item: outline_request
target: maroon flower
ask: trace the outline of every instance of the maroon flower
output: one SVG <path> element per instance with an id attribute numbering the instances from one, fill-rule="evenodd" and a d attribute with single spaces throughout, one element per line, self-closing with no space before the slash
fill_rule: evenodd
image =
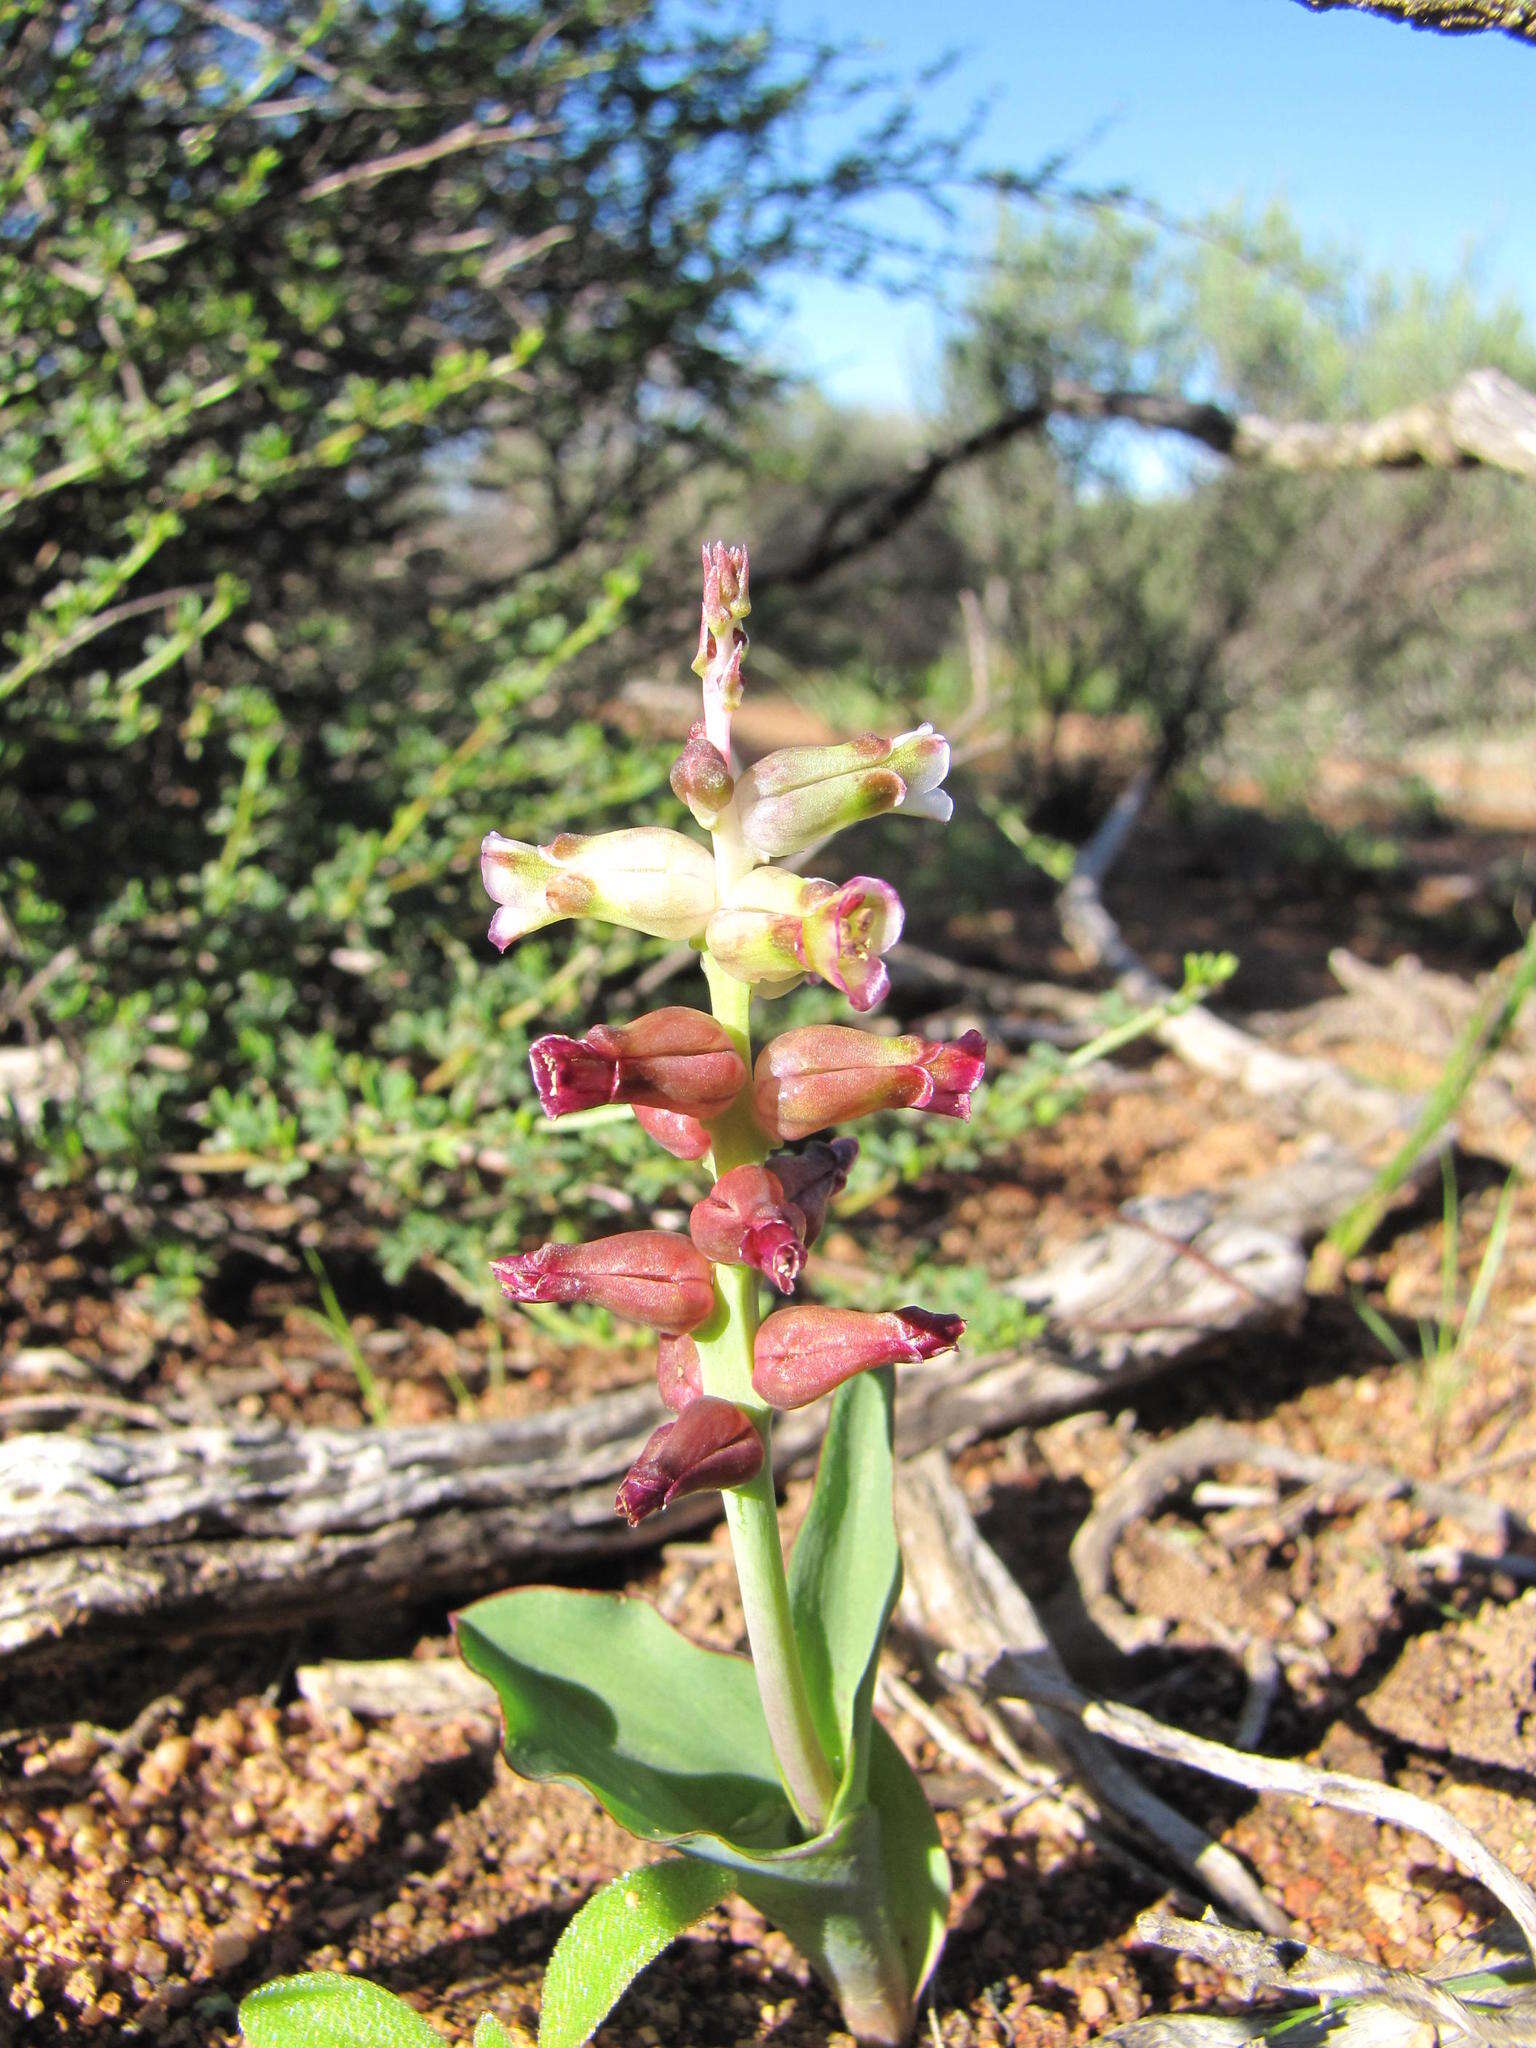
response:
<path id="1" fill-rule="evenodd" d="M 738 1486 L 756 1476 L 763 1463 L 763 1444 L 750 1418 L 732 1402 L 701 1394 L 672 1422 L 661 1424 L 651 1435 L 618 1490 L 614 1508 L 633 1526 L 679 1497 L 695 1492 Z"/>
<path id="2" fill-rule="evenodd" d="M 658 1342 L 657 1383 L 659 1395 L 666 1407 L 678 1415 L 702 1394 L 702 1367 L 697 1345 L 690 1335 L 662 1336 Z"/>
<path id="3" fill-rule="evenodd" d="M 693 1116 L 673 1111 L 636 1106 L 634 1110 L 635 1120 L 648 1135 L 674 1157 L 690 1161 L 701 1159 L 710 1149 L 712 1141 L 708 1129 Z"/>
<path id="4" fill-rule="evenodd" d="M 715 1306 L 712 1269 L 687 1238 L 663 1231 L 641 1229 L 582 1244 L 548 1243 L 529 1253 L 493 1261 L 491 1269 L 506 1294 L 515 1301 L 565 1303 L 590 1301 L 624 1317 L 673 1335 L 691 1330 L 707 1320 Z"/>
<path id="5" fill-rule="evenodd" d="M 965 1327 L 962 1318 L 911 1307 L 878 1314 L 815 1306 L 781 1309 L 764 1320 L 755 1337 L 752 1386 L 762 1399 L 778 1409 L 795 1409 L 821 1397 L 856 1373 L 877 1366 L 928 1359 L 955 1347 Z"/>
<path id="6" fill-rule="evenodd" d="M 745 1064 L 723 1026 L 705 1012 L 677 1005 L 649 1013 L 623 1026 L 596 1025 L 581 1040 L 549 1033 L 530 1046 L 530 1064 L 543 1109 L 552 1118 L 613 1101 L 682 1114 L 703 1121 L 720 1114 L 737 1095 L 746 1077 Z"/>
<path id="7" fill-rule="evenodd" d="M 786 1201 L 779 1177 L 763 1166 L 747 1164 L 733 1169 L 719 1179 L 710 1193 L 692 1208 L 689 1232 L 695 1246 L 713 1262 L 750 1267 L 762 1273 L 780 1294 L 790 1294 L 806 1259 L 806 1219 L 801 1208 Z"/>
<path id="8" fill-rule="evenodd" d="M 804 1243 L 809 1249 L 821 1234 L 829 1204 L 843 1190 L 859 1149 L 857 1140 L 847 1136 L 830 1141 L 813 1141 L 798 1152 L 776 1152 L 765 1162 L 767 1169 L 780 1180 L 786 1201 L 799 1208 L 805 1219 Z"/>
<path id="9" fill-rule="evenodd" d="M 929 1040 L 914 1034 L 884 1037 L 843 1026 L 827 1025 L 796 1029 L 774 1038 L 757 1057 L 753 1082 L 753 1104 L 759 1124 L 774 1137 L 787 1142 L 805 1137 L 833 1123 L 889 1108 L 911 1107 L 968 1121 L 971 1093 L 983 1077 L 986 1049 L 982 1034 L 971 1030 L 955 1043 Z"/>

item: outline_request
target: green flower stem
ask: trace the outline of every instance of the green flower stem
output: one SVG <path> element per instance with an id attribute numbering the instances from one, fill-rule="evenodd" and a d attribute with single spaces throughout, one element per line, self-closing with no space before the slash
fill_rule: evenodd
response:
<path id="1" fill-rule="evenodd" d="M 733 1401 L 752 1417 L 764 1444 L 764 1463 L 756 1479 L 722 1494 L 750 1647 L 763 1710 L 786 1789 L 804 1825 L 814 1835 L 822 1830 L 837 1790 L 834 1774 L 815 1730 L 791 1616 L 771 1463 L 772 1412 L 752 1389 L 753 1342 L 759 1322 L 759 1280 L 749 1268 L 716 1267 L 717 1315 L 696 1334 L 705 1392 Z M 752 1119 L 745 1097 L 714 1126 L 713 1169 L 717 1175 L 767 1156 L 768 1145 Z M 730 1031 L 750 1069 L 750 989 L 718 969 L 706 953 L 705 964 L 714 1014 Z"/>

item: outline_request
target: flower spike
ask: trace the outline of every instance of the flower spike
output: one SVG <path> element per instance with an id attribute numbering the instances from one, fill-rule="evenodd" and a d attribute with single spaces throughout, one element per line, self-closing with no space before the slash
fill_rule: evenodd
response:
<path id="1" fill-rule="evenodd" d="M 491 831 L 482 842 L 481 865 L 484 888 L 498 906 L 488 936 L 501 952 L 516 940 L 561 919 L 588 916 L 667 939 L 684 940 L 700 936 L 716 903 L 715 865 L 709 850 L 682 834 L 657 827 L 643 827 L 590 836 L 562 834 L 545 847 L 534 847 Z"/>
<path id="2" fill-rule="evenodd" d="M 744 1411 L 729 1401 L 702 1395 L 688 1405 L 675 1422 L 662 1424 L 653 1432 L 619 1488 L 614 1507 L 632 1526 L 676 1499 L 695 1492 L 737 1486 L 754 1477 L 763 1465 L 764 1451 L 758 1432 Z"/>
<path id="3" fill-rule="evenodd" d="M 515 1301 L 549 1303 L 589 1302 L 673 1336 L 690 1331 L 709 1319 L 715 1305 L 712 1269 L 687 1238 L 657 1230 L 640 1230 L 581 1244 L 546 1243 L 530 1253 L 494 1260 L 491 1269 L 504 1292 Z"/>
<path id="4" fill-rule="evenodd" d="M 734 1099 L 746 1079 L 746 1066 L 723 1026 L 705 1012 L 675 1005 L 646 1015 L 625 1026 L 594 1025 L 580 1040 L 556 1034 L 543 1035 L 530 1046 L 530 1062 L 541 1105 L 551 1119 L 605 1103 L 614 1102 L 681 1114 L 699 1122 L 719 1115 Z"/>
<path id="5" fill-rule="evenodd" d="M 890 1108 L 915 1108 L 965 1121 L 970 1116 L 970 1095 L 982 1079 L 987 1045 L 979 1031 L 968 1031 L 956 1042 L 933 1041 L 914 1034 L 886 1038 L 846 1026 L 811 1026 L 779 1035 L 762 1050 L 754 1068 L 753 1103 L 758 1123 L 772 1136 L 786 1142 L 805 1137 L 831 1124 Z"/>
<path id="6" fill-rule="evenodd" d="M 955 1347 L 965 1327 L 962 1318 L 911 1307 L 880 1314 L 813 1306 L 782 1309 L 767 1318 L 756 1333 L 752 1385 L 761 1398 L 778 1409 L 796 1409 L 822 1396 L 862 1370 L 894 1363 L 926 1360 Z"/>

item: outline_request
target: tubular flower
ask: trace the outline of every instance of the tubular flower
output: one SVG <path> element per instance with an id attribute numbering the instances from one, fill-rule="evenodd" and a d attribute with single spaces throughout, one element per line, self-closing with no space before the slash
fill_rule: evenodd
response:
<path id="1" fill-rule="evenodd" d="M 825 980 L 845 995 L 854 1009 L 863 1013 L 880 1002 L 889 989 L 889 976 L 881 957 L 900 937 L 904 912 L 895 890 L 879 879 L 859 875 L 841 886 L 767 866 L 748 873 L 706 924 L 706 943 L 712 956 L 736 979 L 754 985 L 765 996 L 784 994 L 807 972 Z"/>
<path id="2" fill-rule="evenodd" d="M 498 905 L 488 932 L 492 943 L 501 951 L 514 941 L 561 919 L 584 915 L 671 940 L 693 939 L 701 934 L 716 903 L 715 864 L 708 849 L 680 833 L 657 827 L 643 827 L 587 836 L 563 833 L 542 849 L 489 832 L 482 843 L 481 866 L 484 889 Z"/>
<path id="3" fill-rule="evenodd" d="M 778 1177 L 787 1201 L 799 1208 L 805 1219 L 804 1243 L 809 1249 L 821 1234 L 829 1204 L 843 1190 L 859 1149 L 856 1139 L 844 1137 L 827 1142 L 815 1141 L 797 1153 L 783 1152 L 772 1154 L 765 1163 L 768 1171 Z"/>
<path id="4" fill-rule="evenodd" d="M 635 1120 L 655 1142 L 674 1157 L 690 1161 L 702 1159 L 711 1148 L 710 1132 L 694 1117 L 684 1113 L 638 1106 L 634 1110 Z"/>
<path id="5" fill-rule="evenodd" d="M 690 1234 L 695 1247 L 713 1262 L 750 1267 L 762 1273 L 780 1294 L 791 1294 L 806 1257 L 806 1218 L 801 1208 L 787 1201 L 779 1177 L 761 1165 L 745 1164 L 722 1175 L 708 1195 L 691 1209 Z"/>
<path id="6" fill-rule="evenodd" d="M 702 1394 L 702 1368 L 698 1349 L 692 1337 L 687 1335 L 669 1336 L 663 1335 L 658 1342 L 657 1376 L 658 1392 L 665 1406 L 678 1415 Z"/>
<path id="7" fill-rule="evenodd" d="M 877 1314 L 815 1306 L 783 1309 L 767 1317 L 755 1335 L 753 1390 L 774 1408 L 798 1409 L 827 1393 L 858 1372 L 877 1366 L 928 1359 L 954 1348 L 965 1328 L 962 1318 L 911 1307 Z"/>
<path id="8" fill-rule="evenodd" d="M 765 859 L 783 859 L 801 851 L 830 834 L 869 817 L 893 811 L 947 822 L 954 804 L 941 787 L 949 768 L 950 744 L 926 724 L 892 740 L 870 733 L 842 745 L 786 748 L 767 755 L 739 778 L 735 801 L 740 834 L 748 847 Z"/>
<path id="9" fill-rule="evenodd" d="M 956 1042 L 933 1041 L 914 1034 L 883 1037 L 848 1027 L 828 1025 L 796 1029 L 772 1039 L 755 1061 L 752 1104 L 760 1126 L 775 1138 L 787 1142 L 806 1137 L 828 1125 L 889 1108 L 913 1108 L 968 1121 L 971 1094 L 982 1078 L 987 1048 L 980 1032 L 968 1031 Z"/>
<path id="10" fill-rule="evenodd" d="M 542 1107 L 551 1119 L 611 1101 L 682 1114 L 697 1122 L 719 1115 L 737 1095 L 746 1077 L 746 1066 L 723 1026 L 706 1013 L 679 1005 L 649 1013 L 624 1026 L 595 1025 L 580 1040 L 553 1034 L 536 1039 L 530 1048 L 530 1063 Z"/>
<path id="11" fill-rule="evenodd" d="M 735 785 L 726 756 L 705 736 L 704 723 L 700 720 L 695 721 L 686 744 L 670 771 L 670 787 L 704 829 L 712 831 L 731 801 Z"/>
<path id="12" fill-rule="evenodd" d="M 633 1526 L 652 1513 L 689 1493 L 737 1486 L 753 1478 L 762 1467 L 764 1452 L 759 1434 L 747 1414 L 730 1401 L 702 1395 L 690 1403 L 675 1422 L 661 1424 L 649 1438 L 618 1490 L 614 1508 Z"/>
<path id="13" fill-rule="evenodd" d="M 554 1303 L 590 1302 L 672 1336 L 688 1332 L 707 1320 L 716 1305 L 710 1265 L 686 1238 L 664 1231 L 642 1230 L 575 1245 L 548 1243 L 532 1252 L 493 1261 L 491 1269 L 504 1292 L 515 1301 Z"/>

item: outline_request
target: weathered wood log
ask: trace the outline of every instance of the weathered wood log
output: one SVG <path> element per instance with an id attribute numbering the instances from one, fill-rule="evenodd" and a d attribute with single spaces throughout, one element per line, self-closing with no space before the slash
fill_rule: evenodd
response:
<path id="1" fill-rule="evenodd" d="M 0 1444 L 0 1658 L 14 1669 L 145 1630 L 190 1632 L 414 1601 L 457 1600 L 489 1586 L 631 1555 L 717 1514 L 716 1497 L 699 1497 L 632 1532 L 612 1513 L 614 1489 L 661 1410 L 647 1385 L 519 1420 L 370 1430 L 294 1429 L 272 1423 L 140 1433 L 30 1433 Z M 1046 1318 L 1042 1334 L 1021 1353 L 961 1358 L 905 1371 L 898 1410 L 905 1453 L 1118 1403 L 1130 1389 L 1236 1327 L 1287 1321 L 1302 1305 L 1306 1239 L 1360 1190 L 1364 1168 L 1344 1149 L 1325 1145 L 1220 1196 L 1134 1203 L 1046 1267 L 1010 1285 Z M 805 1470 L 815 1453 L 822 1415 L 814 1409 L 784 1417 L 775 1437 L 783 1472 Z"/>

